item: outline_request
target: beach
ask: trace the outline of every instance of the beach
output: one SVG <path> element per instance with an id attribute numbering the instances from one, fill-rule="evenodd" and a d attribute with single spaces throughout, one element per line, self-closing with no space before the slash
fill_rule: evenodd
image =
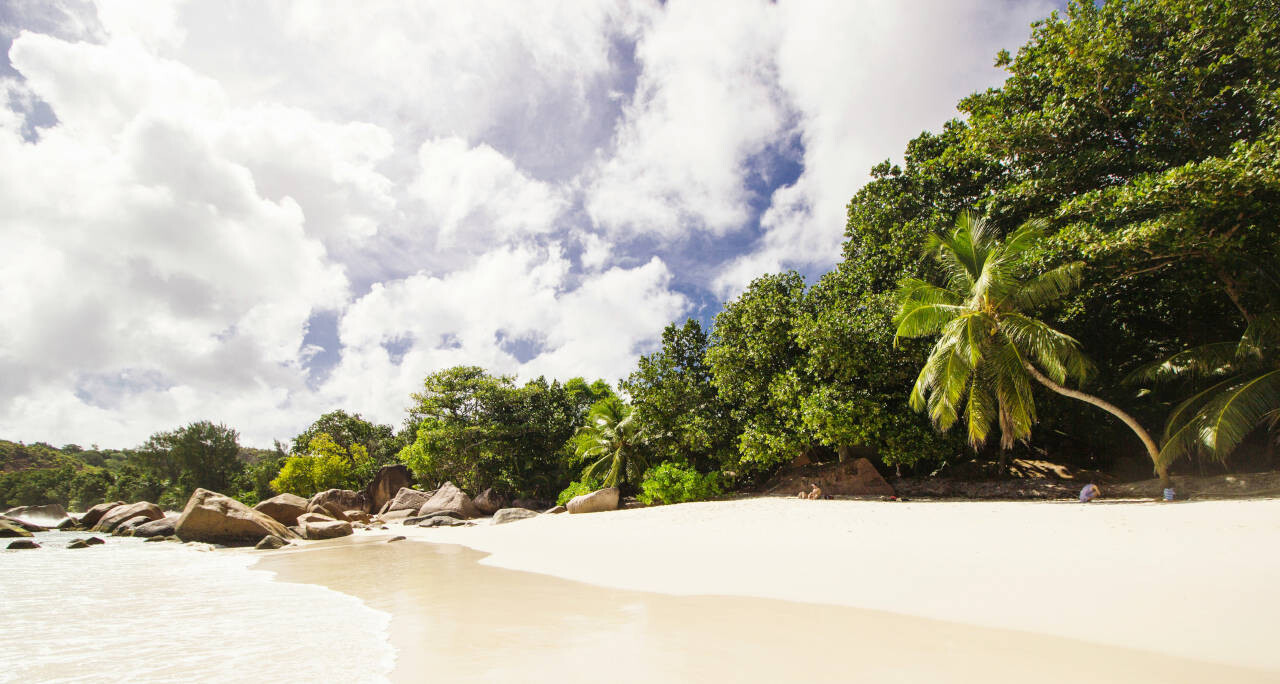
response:
<path id="1" fill-rule="evenodd" d="M 388 633 L 398 652 L 393 681 L 415 681 L 424 671 L 462 674 L 474 679 L 587 681 L 606 676 L 621 680 L 846 681 L 855 676 L 882 681 L 1162 681 L 1280 681 L 1280 655 L 1271 645 L 1280 597 L 1274 578 L 1279 559 L 1280 500 L 1156 503 L 974 502 L 885 502 L 759 498 L 575 515 L 548 515 L 504 525 L 425 529 L 391 524 L 390 529 L 264 556 L 256 568 L 275 572 L 277 581 L 322 584 L 392 615 Z M 388 544 L 389 536 L 403 534 L 408 540 Z"/>

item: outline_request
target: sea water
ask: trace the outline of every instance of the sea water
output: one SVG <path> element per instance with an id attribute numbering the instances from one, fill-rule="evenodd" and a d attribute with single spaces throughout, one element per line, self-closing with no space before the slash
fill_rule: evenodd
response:
<path id="1" fill-rule="evenodd" d="M 42 549 L 0 551 L 0 678 L 0 682 L 51 682 L 330 681 L 385 682 L 396 656 L 386 636 L 390 615 L 370 608 L 353 597 L 315 585 L 275 582 L 269 572 L 251 569 L 259 553 L 247 550 L 202 551 L 173 542 L 145 543 L 142 539 L 105 536 L 106 544 L 75 550 L 65 548 L 70 540 L 92 536 L 88 533 L 48 532 L 34 535 Z"/>

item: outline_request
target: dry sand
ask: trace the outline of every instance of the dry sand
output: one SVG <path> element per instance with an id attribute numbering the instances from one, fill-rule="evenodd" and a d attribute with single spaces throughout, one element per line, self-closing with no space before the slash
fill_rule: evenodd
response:
<path id="1" fill-rule="evenodd" d="M 392 613 L 391 635 L 400 653 L 395 679 L 410 682 L 424 671 L 455 672 L 476 680 L 596 680 L 602 667 L 618 670 L 625 681 L 693 680 L 928 681 L 1280 681 L 1280 650 L 1273 645 L 1280 613 L 1280 500 L 1135 504 L 867 502 L 752 499 L 569 516 L 546 516 L 499 526 L 423 529 L 391 525 L 391 534 L 468 547 L 491 555 L 441 545 L 380 542 L 389 534 L 359 536 L 350 542 L 269 557 L 258 567 L 279 572 L 281 580 L 323 583 Z"/>

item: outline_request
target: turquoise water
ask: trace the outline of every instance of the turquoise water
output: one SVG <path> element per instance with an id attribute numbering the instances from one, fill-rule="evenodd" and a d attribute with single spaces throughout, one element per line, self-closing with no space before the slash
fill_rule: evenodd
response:
<path id="1" fill-rule="evenodd" d="M 87 533 L 48 532 L 35 535 L 41 550 L 5 551 L 9 539 L 0 544 L 0 665 L 0 682 L 114 682 L 385 681 L 396 657 L 387 639 L 388 614 L 368 607 L 355 598 L 314 585 L 274 582 L 271 573 L 252 569 L 255 551 L 200 551 L 175 543 L 144 543 L 142 539 L 105 537 L 106 545 L 74 550 L 64 548 L 69 540 L 91 536 Z"/>

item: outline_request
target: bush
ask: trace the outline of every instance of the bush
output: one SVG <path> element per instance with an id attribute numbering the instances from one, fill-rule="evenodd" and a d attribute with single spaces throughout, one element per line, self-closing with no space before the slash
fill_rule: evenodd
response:
<path id="1" fill-rule="evenodd" d="M 599 481 L 591 478 L 586 478 L 581 481 L 571 482 L 568 487 L 561 491 L 557 498 L 556 505 L 565 505 L 571 499 L 577 496 L 595 491 L 602 488 L 603 484 Z"/>
<path id="2" fill-rule="evenodd" d="M 665 462 L 647 471 L 641 486 L 641 492 L 638 497 L 641 502 L 650 505 L 657 503 L 668 504 L 709 499 L 723 494 L 719 473 L 700 474 L 696 470 L 670 462 Z"/>

